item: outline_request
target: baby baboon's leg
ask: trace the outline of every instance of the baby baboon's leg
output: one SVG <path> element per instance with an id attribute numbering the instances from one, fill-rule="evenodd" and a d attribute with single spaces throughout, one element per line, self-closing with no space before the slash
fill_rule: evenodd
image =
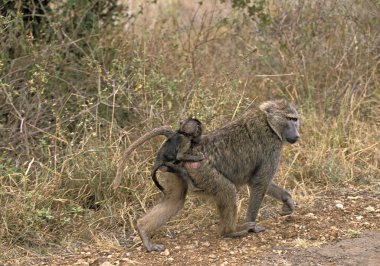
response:
<path id="1" fill-rule="evenodd" d="M 268 189 L 267 194 L 278 200 L 283 202 L 282 213 L 280 214 L 284 215 L 288 215 L 292 213 L 294 209 L 294 201 L 290 193 L 284 189 L 280 187 L 273 182 L 271 182 L 268 187 Z"/>
<path id="2" fill-rule="evenodd" d="M 185 168 L 181 165 L 176 164 L 169 162 L 168 162 L 164 164 L 166 165 L 164 166 L 170 167 L 173 172 L 177 174 L 184 179 L 187 184 L 189 189 L 193 191 L 201 191 L 203 190 L 197 187 L 196 186 L 193 179 L 192 178 L 188 173 Z"/>
<path id="3" fill-rule="evenodd" d="M 137 226 L 138 232 L 144 245 L 148 251 L 160 251 L 164 250 L 164 246 L 159 244 L 155 244 L 151 242 L 151 238 L 153 231 L 157 229 L 163 225 L 183 207 L 185 201 L 187 189 L 186 185 L 183 180 L 183 179 L 172 173 L 167 172 L 161 174 L 164 174 L 163 186 L 165 190 L 164 199 L 156 205 L 151 209 L 141 218 L 137 222 Z"/>

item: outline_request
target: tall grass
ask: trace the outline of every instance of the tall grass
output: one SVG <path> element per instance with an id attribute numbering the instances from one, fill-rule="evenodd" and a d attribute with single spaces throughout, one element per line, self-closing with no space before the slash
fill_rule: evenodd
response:
<path id="1" fill-rule="evenodd" d="M 3 258 L 14 256 L 23 250 L 12 247 L 36 248 L 93 238 L 102 231 L 112 231 L 121 226 L 127 231 L 134 229 L 134 221 L 160 196 L 149 178 L 149 174 L 154 155 L 162 141 L 159 137 L 143 145 L 130 157 L 121 189 L 112 191 L 109 186 L 115 174 L 116 163 L 125 148 L 143 133 L 164 123 L 176 127 L 179 120 L 189 115 L 195 115 L 203 121 L 209 131 L 232 119 L 257 102 L 275 98 L 288 98 L 296 103 L 302 116 L 302 138 L 299 143 L 285 149 L 276 179 L 291 190 L 350 184 L 358 185 L 378 182 L 379 171 L 380 89 L 380 6 L 378 1 L 366 0 L 359 4 L 355 1 L 334 2 L 330 1 L 267 1 L 266 11 L 272 21 L 264 23 L 250 20 L 241 10 L 234 10 L 224 3 L 190 4 L 186 1 L 173 1 L 169 4 L 145 6 L 144 13 L 122 31 L 83 37 L 81 41 L 88 43 L 85 48 L 74 45 L 77 40 L 65 39 L 63 43 L 25 40 L 20 46 L 19 56 L 10 59 L 3 53 L 1 57 L 0 160 L 0 244 Z M 12 21 L 2 20 L 3 32 Z M 197 204 L 192 198 L 191 207 Z M 80 53 L 78 58 L 71 54 Z"/>

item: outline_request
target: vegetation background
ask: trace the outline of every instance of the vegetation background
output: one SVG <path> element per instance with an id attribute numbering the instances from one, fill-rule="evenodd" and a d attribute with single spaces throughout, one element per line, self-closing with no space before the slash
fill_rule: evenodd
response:
<path id="1" fill-rule="evenodd" d="M 180 119 L 193 115 L 201 119 L 209 131 L 233 119 L 253 104 L 267 99 L 284 98 L 295 101 L 302 116 L 302 139 L 298 144 L 285 148 L 281 166 L 276 176 L 277 182 L 286 187 L 297 197 L 311 196 L 331 187 L 371 185 L 379 189 L 380 163 L 380 0 L 312 1 L 237 0 L 193 1 L 110 1 L 2 0 L 0 10 L 0 248 L 0 259 L 9 259 L 84 242 L 114 241 L 117 234 L 127 234 L 135 229 L 135 222 L 161 195 L 148 177 L 155 153 L 163 140 L 158 138 L 144 144 L 129 159 L 122 186 L 115 191 L 109 188 L 116 172 L 116 165 L 124 149 L 142 134 L 160 125 L 177 126 Z M 190 197 L 183 212 L 175 218 L 181 220 L 176 227 L 198 226 L 215 215 L 213 207 L 203 203 L 203 199 Z M 243 190 L 240 203 L 244 206 L 247 192 Z"/>

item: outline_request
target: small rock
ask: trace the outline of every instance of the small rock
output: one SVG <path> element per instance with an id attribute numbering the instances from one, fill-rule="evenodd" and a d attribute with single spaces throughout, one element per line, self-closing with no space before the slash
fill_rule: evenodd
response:
<path id="1" fill-rule="evenodd" d="M 355 217 L 357 221 L 361 221 L 363 218 L 364 217 L 360 215 Z"/>
<path id="2" fill-rule="evenodd" d="M 340 209 L 344 209 L 344 208 L 343 204 L 339 203 L 338 203 L 334 206 L 336 206 L 336 208 Z"/>
<path id="3" fill-rule="evenodd" d="M 316 219 L 317 218 L 314 213 L 308 213 L 304 216 L 312 219 Z"/>
<path id="4" fill-rule="evenodd" d="M 183 247 L 185 248 L 183 249 L 191 250 L 195 248 L 195 246 L 193 245 L 187 245 Z"/>
<path id="5" fill-rule="evenodd" d="M 368 212 L 374 212 L 375 210 L 376 209 L 372 206 L 368 206 L 368 207 L 364 209 Z"/>
<path id="6" fill-rule="evenodd" d="M 280 255 L 283 253 L 283 250 L 272 250 L 272 252 L 273 252 Z"/>
<path id="7" fill-rule="evenodd" d="M 347 198 L 351 200 L 355 200 L 363 198 L 360 196 L 348 196 Z"/>
<path id="8" fill-rule="evenodd" d="M 135 265 L 139 264 L 137 261 L 129 259 L 130 258 L 121 258 L 120 260 L 123 262 L 129 263 L 127 264 L 123 263 L 120 265 Z"/>
<path id="9" fill-rule="evenodd" d="M 133 240 L 133 243 L 137 244 L 137 243 L 141 242 L 141 240 L 139 236 L 137 235 L 133 238 L 132 242 Z"/>
<path id="10" fill-rule="evenodd" d="M 87 266 L 90 264 L 88 262 L 82 259 L 79 259 L 78 261 L 74 263 L 74 265 L 79 266 Z"/>
<path id="11" fill-rule="evenodd" d="M 204 242 L 200 245 L 207 247 L 211 246 L 210 245 L 210 243 L 206 241 L 207 242 Z"/>
<path id="12" fill-rule="evenodd" d="M 373 226 L 372 225 L 372 224 L 368 222 L 364 222 L 363 225 L 368 228 Z"/>
<path id="13" fill-rule="evenodd" d="M 211 254 L 210 253 L 209 258 L 214 259 L 216 259 L 217 258 L 215 254 Z"/>
<path id="14" fill-rule="evenodd" d="M 114 265 L 110 262 L 106 261 L 107 262 L 103 262 L 102 264 L 99 265 L 102 266 L 112 266 Z"/>
<path id="15" fill-rule="evenodd" d="M 169 256 L 170 254 L 169 250 L 167 249 L 165 249 L 161 254 L 165 256 Z"/>

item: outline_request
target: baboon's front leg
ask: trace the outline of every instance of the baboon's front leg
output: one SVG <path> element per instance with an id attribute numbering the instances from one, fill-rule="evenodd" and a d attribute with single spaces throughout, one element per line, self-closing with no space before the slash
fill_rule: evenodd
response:
<path id="1" fill-rule="evenodd" d="M 164 246 L 159 244 L 152 243 L 151 238 L 153 231 L 157 229 L 163 225 L 183 207 L 185 201 L 187 189 L 186 185 L 183 179 L 172 173 L 167 172 L 161 174 L 164 174 L 163 186 L 166 192 L 161 202 L 160 202 L 147 212 L 143 217 L 138 220 L 137 225 L 138 232 L 145 247 L 148 251 L 160 251 L 164 250 Z"/>
<path id="2" fill-rule="evenodd" d="M 267 190 L 271 177 L 261 176 L 256 176 L 253 180 L 249 185 L 250 189 L 250 197 L 246 216 L 247 222 L 250 223 L 255 224 L 248 230 L 251 232 L 259 233 L 265 230 L 265 228 L 256 225 L 256 219 L 262 202 Z"/>
<path id="3" fill-rule="evenodd" d="M 213 198 L 220 216 L 219 227 L 219 232 L 222 237 L 237 237 L 245 234 L 236 231 L 237 219 L 237 191 L 235 185 L 218 171 L 210 165 L 208 161 L 203 161 L 205 162 L 194 164 L 196 163 L 186 163 L 184 164 L 188 172 L 195 181 L 198 187 L 202 189 L 205 194 Z"/>
<path id="4" fill-rule="evenodd" d="M 283 202 L 282 213 L 280 214 L 284 215 L 288 215 L 292 213 L 294 209 L 294 201 L 290 193 L 277 185 L 276 185 L 273 181 L 269 184 L 267 193 L 272 197 L 278 200 Z"/>

